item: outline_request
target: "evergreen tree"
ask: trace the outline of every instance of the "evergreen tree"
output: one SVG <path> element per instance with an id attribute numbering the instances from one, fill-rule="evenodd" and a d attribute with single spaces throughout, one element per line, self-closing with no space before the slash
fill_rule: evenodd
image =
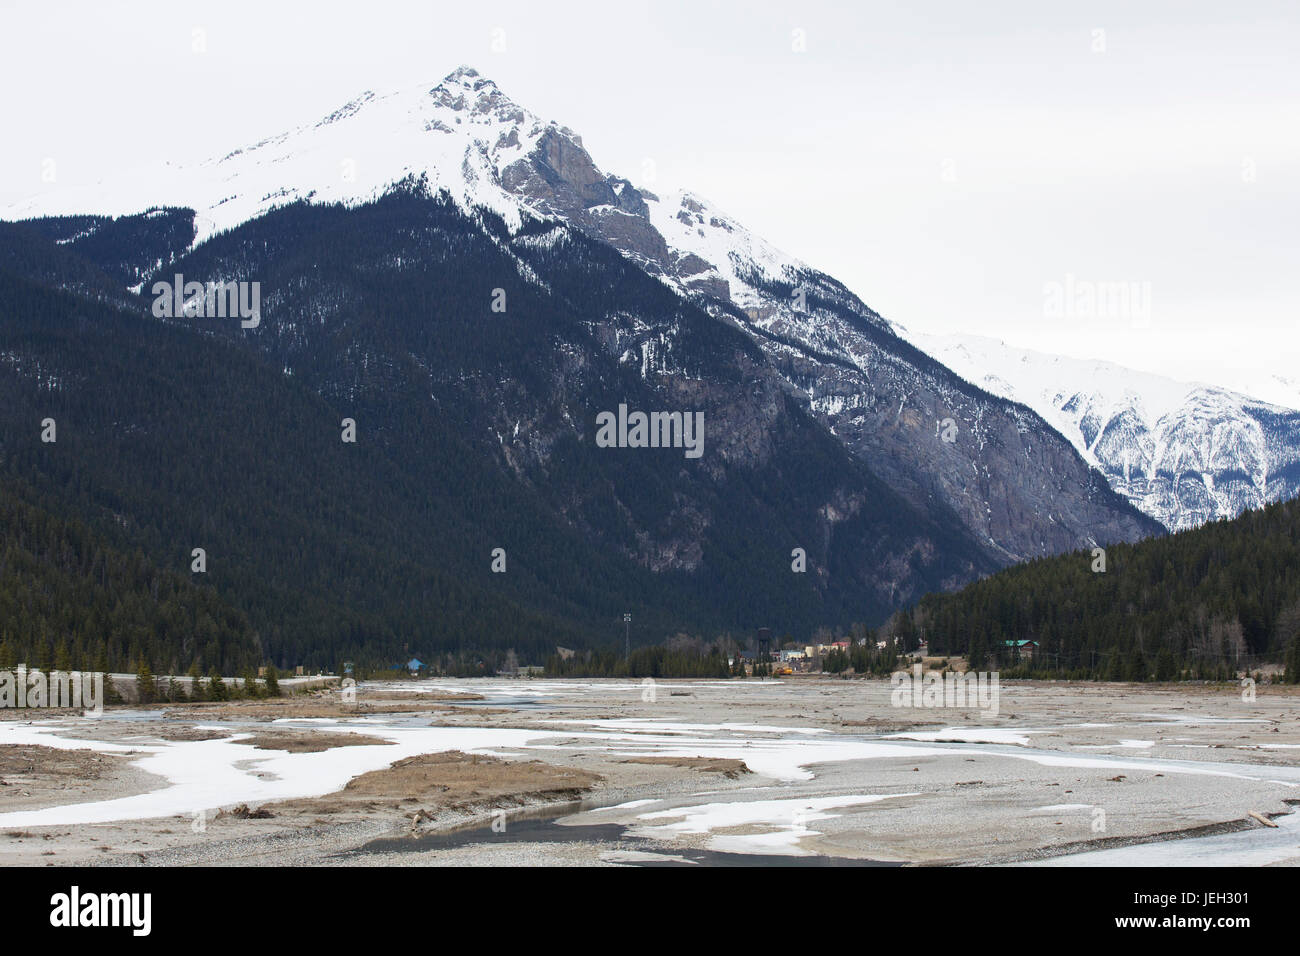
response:
<path id="1" fill-rule="evenodd" d="M 1292 639 L 1286 654 L 1284 679 L 1286 683 L 1295 684 L 1300 683 L 1300 634 Z"/>
<path id="2" fill-rule="evenodd" d="M 1145 660 L 1140 650 L 1135 645 L 1130 651 L 1124 666 L 1124 680 L 1131 682 L 1141 682 L 1146 680 L 1146 665 Z"/>
<path id="3" fill-rule="evenodd" d="M 101 638 L 98 642 L 98 648 L 95 660 L 94 667 L 94 672 L 104 674 L 107 682 L 107 675 L 110 670 L 107 643 Z"/>
<path id="4" fill-rule="evenodd" d="M 226 701 L 228 698 L 228 690 L 215 664 L 209 673 L 206 695 L 207 699 L 213 701 Z"/>
<path id="5" fill-rule="evenodd" d="M 1171 650 L 1166 647 L 1162 647 L 1156 656 L 1154 678 L 1158 681 L 1165 682 L 1173 680 L 1176 675 L 1176 664 Z"/>
<path id="6" fill-rule="evenodd" d="M 255 699 L 261 697 L 261 689 L 253 667 L 246 667 L 241 675 L 243 695 L 248 698 Z"/>
<path id="7" fill-rule="evenodd" d="M 140 704 L 148 704 L 154 702 L 156 693 L 154 678 L 146 659 L 140 658 L 136 672 L 136 680 L 137 698 Z"/>

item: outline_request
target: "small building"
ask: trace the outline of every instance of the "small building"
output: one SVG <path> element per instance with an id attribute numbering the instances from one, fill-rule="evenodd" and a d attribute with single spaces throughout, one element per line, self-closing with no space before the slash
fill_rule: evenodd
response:
<path id="1" fill-rule="evenodd" d="M 418 676 L 419 671 L 423 667 L 423 663 L 418 658 L 413 658 L 407 662 L 407 668 L 412 676 Z"/>
<path id="2" fill-rule="evenodd" d="M 1031 661 L 1039 645 L 1036 641 L 1028 640 L 1005 640 L 1003 643 L 1004 647 L 1018 654 L 1023 659 Z"/>
<path id="3" fill-rule="evenodd" d="M 837 650 L 847 652 L 850 646 L 849 641 L 838 641 L 834 642 L 819 644 L 815 647 L 818 655 L 824 655 Z"/>

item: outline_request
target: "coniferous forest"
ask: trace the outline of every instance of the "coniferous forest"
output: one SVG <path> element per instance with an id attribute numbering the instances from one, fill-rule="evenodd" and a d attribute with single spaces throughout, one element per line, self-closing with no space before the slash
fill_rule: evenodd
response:
<path id="1" fill-rule="evenodd" d="M 1083 551 L 1017 565 L 977 582 L 954 594 L 926 596 L 911 612 L 909 627 L 918 639 L 927 639 L 930 655 L 966 654 L 975 669 L 1010 668 L 1010 674 L 1129 680 L 1222 679 L 1272 663 L 1285 663 L 1289 681 L 1300 681 L 1300 501 L 1292 500 L 1169 536 L 1105 549 L 1105 571 L 1091 552 Z M 1006 642 L 1035 641 L 1038 648 L 1026 656 Z"/>
<path id="2" fill-rule="evenodd" d="M 44 671 L 119 671 L 127 661 L 152 660 L 167 673 L 180 674 L 197 661 L 204 674 L 214 667 L 224 673 L 239 673 L 260 661 L 260 651 L 248 618 L 219 598 L 215 590 L 192 582 L 191 576 L 160 568 L 139 551 L 120 551 L 79 521 L 55 518 L 17 481 L 0 482 L 0 671 L 23 661 Z"/>

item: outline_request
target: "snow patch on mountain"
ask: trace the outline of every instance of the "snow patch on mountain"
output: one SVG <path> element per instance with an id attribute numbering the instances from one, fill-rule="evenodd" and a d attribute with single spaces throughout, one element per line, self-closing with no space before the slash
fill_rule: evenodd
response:
<path id="1" fill-rule="evenodd" d="M 742 308 L 749 309 L 765 305 L 766 298 L 758 293 L 750 280 L 756 275 L 777 282 L 796 283 L 801 272 L 808 271 L 809 267 L 747 231 L 702 198 L 689 192 L 681 191 L 660 199 L 644 193 L 650 220 L 669 246 L 683 258 L 694 256 L 700 260 L 700 270 L 693 278 L 726 282 L 725 295 Z"/>

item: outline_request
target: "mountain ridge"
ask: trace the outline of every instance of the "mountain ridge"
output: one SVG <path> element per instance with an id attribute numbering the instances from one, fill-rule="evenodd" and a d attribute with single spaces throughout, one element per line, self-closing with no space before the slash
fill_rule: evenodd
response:
<path id="1" fill-rule="evenodd" d="M 556 220 L 611 246 L 628 260 L 720 321 L 743 331 L 778 371 L 787 390 L 854 456 L 917 508 L 941 503 L 1002 560 L 1009 562 L 1077 547 L 1157 533 L 1161 528 L 1112 491 L 1065 440 L 1030 411 L 973 386 L 898 336 L 892 325 L 839 282 L 776 249 L 697 196 L 685 192 L 663 199 L 597 167 L 574 132 L 523 109 L 473 69 L 463 66 L 432 87 L 388 95 L 364 94 L 320 120 L 271 137 L 161 182 L 139 182 L 99 200 L 102 206 L 186 206 L 195 210 L 194 238 L 186 253 L 293 202 L 363 204 L 406 181 L 447 196 L 470 219 L 499 218 L 505 230 L 496 241 L 525 269 L 513 240 L 534 218 Z M 44 201 L 42 212 L 91 212 L 85 196 Z M 648 352 L 622 356 L 649 371 Z M 237 266 L 225 279 L 247 278 Z M 74 239 L 80 247 L 93 240 L 93 234 Z M 15 211 L 33 214 L 41 202 Z"/>

